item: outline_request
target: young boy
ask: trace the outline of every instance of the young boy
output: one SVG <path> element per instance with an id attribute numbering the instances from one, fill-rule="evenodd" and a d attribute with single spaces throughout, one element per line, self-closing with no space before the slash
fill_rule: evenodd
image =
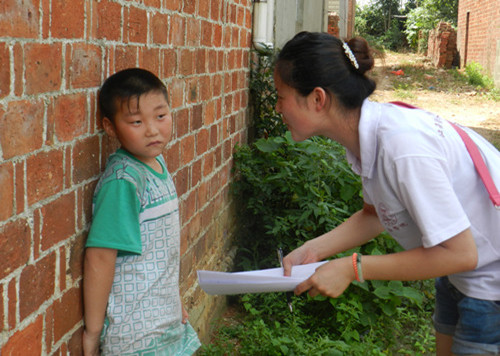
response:
<path id="1" fill-rule="evenodd" d="M 167 91 L 165 85 L 153 74 L 138 67 L 117 72 L 105 81 L 99 93 L 99 104 L 103 117 L 103 128 L 109 136 L 117 138 L 121 146 L 109 159 L 105 170 L 96 187 L 93 202 L 93 219 L 86 245 L 84 268 L 84 313 L 85 329 L 83 337 L 84 355 L 153 355 L 192 355 L 200 345 L 197 335 L 187 320 L 188 316 L 181 304 L 178 283 L 179 278 L 180 230 L 178 202 L 174 184 L 161 154 L 172 136 L 172 118 L 167 101 Z"/>

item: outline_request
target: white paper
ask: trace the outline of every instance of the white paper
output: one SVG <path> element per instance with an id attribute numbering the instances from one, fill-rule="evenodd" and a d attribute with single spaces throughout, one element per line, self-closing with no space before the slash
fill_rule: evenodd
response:
<path id="1" fill-rule="evenodd" d="M 222 295 L 248 293 L 277 292 L 292 291 L 299 284 L 310 277 L 318 267 L 327 261 L 322 262 L 293 266 L 291 276 L 287 277 L 283 276 L 283 268 L 277 268 L 240 272 L 221 272 L 201 270 L 197 271 L 199 283 L 201 287 L 207 294 L 216 295 Z"/>

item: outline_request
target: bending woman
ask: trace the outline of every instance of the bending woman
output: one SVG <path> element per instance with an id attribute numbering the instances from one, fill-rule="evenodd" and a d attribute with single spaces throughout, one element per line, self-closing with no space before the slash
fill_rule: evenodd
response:
<path id="1" fill-rule="evenodd" d="M 353 280 L 418 280 L 436 278 L 436 306 L 433 318 L 436 331 L 437 355 L 500 354 L 500 213 L 492 204 L 462 140 L 450 123 L 427 111 L 373 102 L 367 99 L 375 89 L 375 83 L 364 74 L 375 65 L 368 43 L 363 38 L 355 38 L 346 43 L 328 34 L 303 32 L 298 34 L 283 47 L 276 61 L 275 84 L 278 94 L 277 108 L 295 141 L 301 141 L 315 135 L 323 135 L 343 145 L 352 170 L 362 177 L 364 207 L 332 231 L 308 241 L 284 258 L 285 275 L 290 275 L 291 266 L 319 261 L 367 242 L 386 229 L 406 251 L 386 255 L 345 257 L 332 260 L 318 268 L 310 278 L 296 287 L 296 295 L 308 291 L 311 296 L 319 294 L 338 298 Z M 489 142 L 471 130 L 464 128 L 479 148 L 496 184 L 500 187 L 500 154 Z"/>

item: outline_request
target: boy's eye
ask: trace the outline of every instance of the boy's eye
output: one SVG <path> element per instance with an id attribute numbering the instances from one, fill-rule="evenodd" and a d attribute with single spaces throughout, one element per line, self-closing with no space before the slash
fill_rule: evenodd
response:
<path id="1" fill-rule="evenodd" d="M 132 121 L 131 124 L 135 126 L 137 126 L 141 124 L 142 122 L 139 120 L 135 120 L 137 121 Z"/>

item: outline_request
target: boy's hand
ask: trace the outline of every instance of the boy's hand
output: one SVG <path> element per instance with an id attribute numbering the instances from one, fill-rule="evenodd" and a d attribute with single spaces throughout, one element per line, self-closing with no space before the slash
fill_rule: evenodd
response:
<path id="1" fill-rule="evenodd" d="M 188 314 L 187 310 L 185 309 L 183 303 L 182 306 L 182 324 L 186 324 L 188 320 L 189 315 Z"/>
<path id="2" fill-rule="evenodd" d="M 100 335 L 99 333 L 95 334 L 88 333 L 87 330 L 84 330 L 83 337 L 83 355 L 86 356 L 99 356 L 100 354 L 99 348 L 100 344 Z"/>

